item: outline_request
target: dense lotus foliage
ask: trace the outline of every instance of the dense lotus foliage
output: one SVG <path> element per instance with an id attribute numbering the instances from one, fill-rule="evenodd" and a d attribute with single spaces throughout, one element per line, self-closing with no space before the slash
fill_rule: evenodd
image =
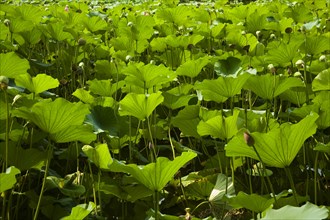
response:
<path id="1" fill-rule="evenodd" d="M 85 1 L 13 1 L 1 1 L 0 10 L 0 207 L 1 219 L 199 219 L 329 219 L 330 193 L 330 36 L 329 0 L 264 0 L 245 2 L 226 0 L 183 2 L 172 0 L 129 2 Z"/>

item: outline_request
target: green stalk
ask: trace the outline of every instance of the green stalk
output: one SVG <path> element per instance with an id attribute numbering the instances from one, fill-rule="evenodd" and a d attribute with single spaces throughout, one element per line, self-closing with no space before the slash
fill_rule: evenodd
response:
<path id="1" fill-rule="evenodd" d="M 319 150 L 318 152 L 317 150 L 316 155 L 314 163 L 314 202 L 317 206 L 317 192 L 318 194 L 317 185 L 317 181 L 318 183 L 317 178 L 318 170 L 317 161 L 318 163 Z"/>
<path id="2" fill-rule="evenodd" d="M 93 192 L 93 196 L 94 202 L 96 206 L 95 210 L 95 214 L 98 215 L 97 208 L 97 200 L 95 188 L 95 184 L 92 171 L 91 164 L 88 160 L 89 173 L 90 172 L 92 182 Z"/>
<path id="3" fill-rule="evenodd" d="M 266 167 L 263 161 L 260 156 L 260 155 L 254 145 L 254 143 L 252 146 L 258 157 L 263 167 L 263 175 L 267 177 L 266 178 L 268 182 L 270 188 L 274 198 L 276 204 L 276 200 L 277 201 L 275 192 L 273 188 L 273 186 L 268 175 L 266 173 Z"/>
<path id="4" fill-rule="evenodd" d="M 152 146 L 151 145 L 152 150 L 151 150 L 154 160 L 154 162 L 156 162 L 157 156 L 155 148 L 156 146 L 154 144 L 153 137 L 152 135 L 150 121 L 148 116 L 147 119 L 147 124 L 150 137 L 150 139 Z"/>
<path id="5" fill-rule="evenodd" d="M 100 211 L 100 216 L 102 216 L 102 208 L 101 197 L 100 184 L 101 180 L 100 182 L 101 176 L 101 171 L 99 168 L 98 173 L 98 196 Z"/>
<path id="6" fill-rule="evenodd" d="M 9 144 L 9 140 L 10 118 L 9 108 L 8 99 L 8 95 L 6 90 L 2 90 L 4 91 L 5 102 L 6 106 L 6 125 L 5 142 L 5 165 L 4 170 L 6 170 L 8 166 L 8 154 Z"/>
<path id="7" fill-rule="evenodd" d="M 156 191 L 154 193 L 154 200 L 153 198 L 155 213 L 155 220 L 159 220 L 158 211 L 159 213 L 159 193 L 160 192 Z"/>
<path id="8" fill-rule="evenodd" d="M 297 195 L 294 183 L 293 178 L 291 174 L 291 172 L 289 168 L 290 167 L 284 167 L 284 169 L 289 180 L 291 188 L 292 188 L 293 194 L 296 204 L 297 206 L 298 204 L 298 202 Z"/>
<path id="9" fill-rule="evenodd" d="M 49 140 L 48 153 L 46 163 L 45 173 L 44 176 L 42 186 L 39 197 L 36 210 L 34 214 L 33 220 L 37 220 L 38 215 L 39 213 L 42 197 L 45 189 L 46 181 L 47 176 L 51 159 L 53 152 L 53 147 Z"/>

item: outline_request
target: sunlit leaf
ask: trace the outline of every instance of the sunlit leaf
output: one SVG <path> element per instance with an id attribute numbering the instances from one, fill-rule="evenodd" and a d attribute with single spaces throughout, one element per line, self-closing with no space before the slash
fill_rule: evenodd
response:
<path id="1" fill-rule="evenodd" d="M 109 149 L 107 144 L 106 143 L 104 144 L 98 144 L 94 149 L 93 147 L 89 145 L 85 145 L 82 149 L 83 151 L 94 164 L 101 169 L 108 169 L 109 165 L 113 162 L 113 160 L 110 154 Z"/>
<path id="2" fill-rule="evenodd" d="M 320 207 L 313 204 L 309 202 L 306 203 L 306 204 L 300 207 L 296 207 L 288 205 L 276 210 L 272 209 L 266 211 L 265 215 L 262 219 L 283 220 L 292 219 L 292 220 L 296 219 L 298 220 L 319 219 L 327 219 L 329 210 L 325 207 Z"/>
<path id="3" fill-rule="evenodd" d="M 283 66 L 286 66 L 292 63 L 299 53 L 298 54 L 298 49 L 303 42 L 298 40 L 296 41 L 291 41 L 291 43 L 290 44 L 286 44 L 282 42 L 276 47 L 269 50 L 267 55 L 266 58 L 267 62 L 271 63 L 275 65 L 276 64 Z"/>
<path id="4" fill-rule="evenodd" d="M 3 192 L 7 190 L 12 188 L 17 181 L 15 176 L 18 174 L 20 174 L 20 170 L 14 167 L 15 166 L 10 166 L 12 167 L 7 168 L 5 173 L 0 173 L 0 192 Z"/>
<path id="5" fill-rule="evenodd" d="M 182 107 L 187 106 L 189 102 L 194 96 L 192 95 L 178 95 L 172 94 L 168 92 L 164 92 L 166 93 L 162 93 L 162 94 L 164 98 L 164 102 L 163 104 L 168 107 L 172 109 L 176 109 Z"/>
<path id="6" fill-rule="evenodd" d="M 75 141 L 79 141 L 83 143 L 88 144 L 90 143 L 96 139 L 96 135 L 92 132 L 92 127 L 87 125 L 73 125 L 66 128 L 55 133 L 51 133 L 50 136 L 52 139 L 58 143 L 65 143 Z"/>
<path id="7" fill-rule="evenodd" d="M 320 36 L 310 36 L 312 37 L 307 37 L 304 44 L 302 44 L 302 51 L 307 54 L 312 55 L 316 55 L 321 53 L 324 51 L 330 50 L 330 45 L 329 43 L 330 39 L 328 35 L 328 37 Z"/>
<path id="8" fill-rule="evenodd" d="M 139 120 L 143 120 L 150 116 L 151 114 L 157 106 L 163 102 L 164 98 L 161 94 L 161 92 L 156 92 L 158 93 L 146 94 L 138 94 L 132 93 L 128 94 L 120 101 L 120 105 L 119 114 L 123 116 L 124 115 L 130 115 L 135 117 L 139 119 Z"/>
<path id="9" fill-rule="evenodd" d="M 273 198 L 261 196 L 257 194 L 252 194 L 250 195 L 240 191 L 237 196 L 230 197 L 229 200 L 229 204 L 235 208 L 241 208 L 243 207 L 257 213 L 260 213 L 269 208 L 275 201 L 275 199 Z"/>
<path id="10" fill-rule="evenodd" d="M 265 164 L 274 167 L 283 168 L 289 166 L 294 159 L 301 148 L 305 140 L 316 132 L 316 126 L 315 122 L 319 116 L 315 113 L 309 115 L 296 124 L 292 125 L 289 123 L 284 123 L 279 127 L 275 127 L 267 133 L 261 133 L 257 132 L 251 133 L 251 135 L 255 142 L 254 146 Z M 245 156 L 250 157 L 254 159 L 259 160 L 259 159 L 253 148 L 248 146 L 245 141 L 242 133 L 238 133 L 227 145 L 225 148 L 227 156 Z"/>
<path id="11" fill-rule="evenodd" d="M 235 57 L 229 57 L 225 60 L 220 60 L 216 62 L 214 66 L 214 71 L 218 74 L 216 75 L 227 76 L 237 76 L 237 75 L 240 71 L 242 69 L 241 64 L 242 63 L 241 60 Z"/>
<path id="12" fill-rule="evenodd" d="M 158 157 L 155 163 L 151 163 L 144 166 L 138 166 L 135 164 L 130 164 L 126 165 L 121 162 L 115 160 L 110 166 L 111 171 L 116 172 L 123 172 L 131 174 L 135 178 L 141 183 L 150 189 L 154 191 L 158 191 L 162 190 L 165 186 L 173 177 L 178 170 L 183 167 L 186 163 L 198 155 L 192 152 L 183 152 L 182 155 L 177 157 L 172 161 L 167 158 L 163 157 Z"/>
<path id="13" fill-rule="evenodd" d="M 77 90 L 76 88 L 76 91 L 72 93 L 72 95 L 78 98 L 83 102 L 87 104 L 92 104 L 94 102 L 94 98 L 90 93 L 90 91 L 86 91 L 86 90 L 82 88 L 78 88 Z"/>
<path id="14" fill-rule="evenodd" d="M 231 177 L 227 177 L 223 174 L 218 174 L 216 183 L 209 197 L 209 201 L 214 204 L 219 204 L 224 196 L 226 193 L 226 195 L 230 195 L 235 193 L 234 184 Z"/>
<path id="15" fill-rule="evenodd" d="M 17 55 L 13 52 L 3 54 L 2 52 L 0 55 L 0 75 L 5 76 L 6 76 L 9 78 L 15 78 L 21 74 L 24 74 L 28 72 L 26 71 L 30 68 L 29 63 L 26 59 L 22 59 Z"/>
<path id="16" fill-rule="evenodd" d="M 44 74 L 37 74 L 37 76 L 33 77 L 32 77 L 28 74 L 21 74 L 15 79 L 16 85 L 21 86 L 36 94 L 38 94 L 50 89 L 57 88 L 59 85 L 59 81 L 48 75 Z"/>
<path id="17" fill-rule="evenodd" d="M 89 204 L 80 204 L 71 209 L 71 213 L 70 215 L 61 219 L 62 220 L 82 220 L 90 214 L 95 208 L 96 207 L 94 203 L 93 202 L 89 202 Z"/>
<path id="18" fill-rule="evenodd" d="M 313 91 L 330 90 L 330 69 L 326 69 L 317 75 L 314 79 L 312 83 Z"/>
<path id="19" fill-rule="evenodd" d="M 123 81 L 119 81 L 117 85 L 117 83 L 111 83 L 111 80 L 99 80 L 95 79 L 87 82 L 88 86 L 89 84 L 89 89 L 93 94 L 97 94 L 97 95 L 110 97 L 119 89 L 123 86 L 125 82 Z"/>
<path id="20" fill-rule="evenodd" d="M 287 90 L 294 87 L 303 87 L 304 85 L 302 81 L 300 79 L 296 78 L 290 78 L 282 76 L 273 76 L 269 74 L 265 75 L 261 75 L 261 76 L 254 75 L 249 78 L 244 86 L 245 89 L 247 89 L 251 90 L 256 94 L 261 97 L 265 99 L 270 100 L 286 91 Z"/>
<path id="21" fill-rule="evenodd" d="M 107 26 L 107 22 L 101 18 L 97 16 L 89 17 L 86 16 L 85 20 L 83 22 L 84 25 L 89 31 L 94 32 L 101 30 L 106 30 Z"/>
<path id="22" fill-rule="evenodd" d="M 177 74 L 187 76 L 192 78 L 197 76 L 201 71 L 203 67 L 207 65 L 209 62 L 209 58 L 207 57 L 203 57 L 196 60 L 191 60 L 186 62 L 180 66 L 179 67 L 176 71 Z"/>
<path id="23" fill-rule="evenodd" d="M 224 119 L 224 117 L 220 115 L 212 118 L 206 121 L 200 121 L 200 122 L 197 127 L 197 131 L 201 136 L 210 135 L 214 138 L 219 138 L 224 140 L 229 139 L 236 134 L 238 130 L 237 127 L 237 119 L 239 114 L 239 110 L 235 110 L 233 116 L 225 117 Z"/>
<path id="24" fill-rule="evenodd" d="M 172 122 L 174 126 L 180 128 L 181 132 L 185 135 L 187 136 L 191 136 L 199 138 L 200 137 L 197 131 L 197 125 L 198 125 L 200 121 L 199 116 L 199 111 L 200 107 L 196 105 L 189 105 L 179 112 L 177 116 L 172 119 Z"/>
<path id="25" fill-rule="evenodd" d="M 206 79 L 202 82 L 200 83 L 196 83 L 195 86 L 196 89 L 201 90 L 202 94 L 204 100 L 208 101 L 212 101 L 219 102 L 219 103 L 224 102 L 229 98 L 235 96 L 235 95 L 240 93 L 243 86 L 250 76 L 249 74 L 243 74 L 235 78 L 233 77 L 220 77 L 214 80 L 210 80 Z"/>
<path id="26" fill-rule="evenodd" d="M 161 85 L 165 83 L 173 81 L 176 76 L 174 72 L 171 71 L 163 65 L 158 66 L 150 64 L 144 65 L 140 63 L 141 64 L 130 64 L 124 71 L 124 72 L 127 76 L 125 79 L 126 83 L 130 85 L 139 86 L 140 88 L 149 89 L 155 87 L 153 86 Z"/>

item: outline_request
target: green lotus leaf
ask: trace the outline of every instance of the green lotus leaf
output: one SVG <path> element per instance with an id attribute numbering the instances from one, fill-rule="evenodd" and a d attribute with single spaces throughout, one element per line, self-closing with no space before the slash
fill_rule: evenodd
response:
<path id="1" fill-rule="evenodd" d="M 16 85 L 23 87 L 27 89 L 31 92 L 37 94 L 38 94 L 50 89 L 57 88 L 59 85 L 59 81 L 48 75 L 44 74 L 37 74 L 37 76 L 33 77 L 32 77 L 28 74 L 21 74 L 15 79 Z"/>
<path id="2" fill-rule="evenodd" d="M 109 107 L 95 106 L 91 109 L 91 114 L 87 115 L 87 119 L 86 119 L 85 123 L 91 124 L 93 126 L 93 130 L 97 133 L 107 132 L 110 136 L 122 137 L 127 134 L 129 134 L 129 126 L 127 118 L 123 116 L 119 116 L 116 111 L 112 108 Z M 133 127 L 137 127 L 134 120 L 132 120 L 131 123 L 131 130 L 134 134 L 135 130 Z"/>
<path id="3" fill-rule="evenodd" d="M 204 39 L 204 37 L 200 35 L 195 34 L 193 35 L 187 36 L 183 36 L 169 35 L 165 38 L 164 42 L 169 46 L 175 48 L 179 47 L 183 48 L 187 48 L 189 44 L 194 46 L 199 42 Z"/>
<path id="4" fill-rule="evenodd" d="M 221 103 L 226 101 L 229 98 L 235 96 L 235 95 L 240 93 L 243 86 L 246 82 L 250 76 L 249 74 L 243 74 L 235 78 L 233 77 L 220 77 L 214 80 L 209 80 L 207 79 L 200 83 L 196 83 L 195 86 L 196 89 L 201 91 L 204 100 L 209 101 L 213 101 Z"/>
<path id="5" fill-rule="evenodd" d="M 302 52 L 303 52 L 310 55 L 316 55 L 320 54 L 325 51 L 330 50 L 330 45 L 329 43 L 330 39 L 328 35 L 328 37 L 322 36 L 310 36 L 308 37 L 307 37 L 304 44 L 302 44 Z"/>
<path id="6" fill-rule="evenodd" d="M 66 128 L 55 133 L 51 133 L 50 136 L 55 142 L 60 143 L 64 143 L 76 141 L 79 141 L 83 143 L 88 144 L 95 140 L 97 135 L 92 132 L 92 126 L 86 125 L 73 125 Z"/>
<path id="7" fill-rule="evenodd" d="M 80 196 L 83 195 L 86 191 L 84 186 L 82 185 L 75 184 L 74 182 L 77 177 L 76 178 L 76 174 L 69 174 L 71 175 L 67 175 L 66 178 L 59 178 L 55 176 L 48 176 L 46 180 L 47 187 L 50 189 L 55 188 L 59 189 L 63 195 L 64 195 L 75 198 Z"/>
<path id="8" fill-rule="evenodd" d="M 306 103 L 306 88 L 302 87 L 294 87 L 292 88 L 287 90 L 281 94 L 280 95 L 279 97 L 284 100 L 286 100 L 299 106 L 305 103 Z M 310 94 L 312 94 L 312 92 L 309 88 L 308 90 L 310 90 Z M 310 86 L 307 87 L 310 88 Z"/>
<path id="9" fill-rule="evenodd" d="M 195 96 L 191 95 L 178 95 L 172 94 L 168 92 L 164 92 L 166 93 L 162 93 L 162 94 L 164 98 L 164 105 L 171 109 L 177 109 L 188 105 L 189 101 Z"/>
<path id="10" fill-rule="evenodd" d="M 95 99 L 90 93 L 90 91 L 86 91 L 86 90 L 82 88 L 78 88 L 77 90 L 76 88 L 76 91 L 72 93 L 72 95 L 78 98 L 83 102 L 87 104 L 91 104 L 93 103 Z"/>
<path id="11" fill-rule="evenodd" d="M 83 22 L 84 25 L 89 31 L 94 32 L 101 30 L 106 30 L 107 28 L 107 22 L 101 18 L 97 16 L 88 17 L 86 16 L 85 20 Z"/>
<path id="12" fill-rule="evenodd" d="M 119 114 L 123 116 L 126 115 L 130 115 L 135 117 L 139 119 L 140 120 L 144 120 L 151 115 L 151 114 L 157 106 L 163 102 L 164 98 L 161 94 L 161 92 L 156 92 L 158 93 L 146 94 L 138 94 L 132 93 L 128 94 L 120 101 L 120 105 Z"/>
<path id="13" fill-rule="evenodd" d="M 258 195 L 259 194 L 247 194 L 241 191 L 240 191 L 237 196 L 230 197 L 228 200 L 230 205 L 235 208 L 241 208 L 243 207 L 257 213 L 260 213 L 264 211 L 270 207 L 275 201 L 275 199 L 268 196 L 267 197 Z"/>
<path id="14" fill-rule="evenodd" d="M 86 218 L 95 208 L 96 207 L 94 203 L 92 202 L 87 203 L 89 204 L 80 204 L 72 208 L 71 213 L 70 215 L 63 218 L 60 220 L 82 220 Z"/>
<path id="15" fill-rule="evenodd" d="M 155 66 L 157 65 L 150 64 L 144 65 L 143 63 L 140 63 L 136 64 L 130 64 L 123 72 L 128 76 L 125 78 L 125 82 L 129 85 L 132 85 L 137 86 L 141 88 L 148 89 L 152 88 L 155 86 L 161 85 L 174 80 L 176 76 L 174 72 L 170 70 L 163 65 Z"/>
<path id="16" fill-rule="evenodd" d="M 121 65 L 117 65 L 113 62 L 109 62 L 108 60 L 97 60 L 95 63 L 96 78 L 99 79 L 105 79 L 107 80 L 113 76 L 120 74 L 117 68 Z"/>
<path id="17" fill-rule="evenodd" d="M 108 146 L 105 142 L 104 144 L 98 144 L 94 149 L 93 147 L 89 145 L 85 145 L 82 149 L 83 151 L 94 164 L 101 169 L 108 169 L 109 165 L 113 162 L 113 160 L 110 154 Z"/>
<path id="18" fill-rule="evenodd" d="M 179 67 L 176 71 L 177 74 L 187 76 L 193 78 L 197 76 L 201 71 L 209 62 L 209 58 L 207 57 L 203 57 L 196 60 L 191 60 L 186 62 L 180 66 Z"/>
<path id="19" fill-rule="evenodd" d="M 275 47 L 270 49 L 266 57 L 266 61 L 269 63 L 280 65 L 285 67 L 286 66 L 292 63 L 293 63 L 294 60 L 299 58 L 298 55 L 298 50 L 300 46 L 303 42 L 297 39 L 298 40 L 293 41 L 293 40 L 288 44 L 282 43 L 284 42 L 278 43 L 280 44 Z"/>
<path id="20" fill-rule="evenodd" d="M 186 192 L 188 196 L 191 197 L 199 199 L 204 199 L 208 198 L 208 197 L 212 191 L 214 186 L 214 184 L 209 181 L 211 180 L 207 177 L 203 178 L 201 178 L 191 183 L 187 186 L 185 188 L 185 194 Z"/>
<path id="21" fill-rule="evenodd" d="M 13 166 L 7 168 L 5 173 L 0 173 L 0 191 L 1 193 L 7 190 L 12 188 L 17 181 L 15 176 L 18 174 L 20 174 L 20 170 Z"/>
<path id="22" fill-rule="evenodd" d="M 241 60 L 235 57 L 229 57 L 225 60 L 221 60 L 217 61 L 214 65 L 214 70 L 217 74 L 219 76 L 229 76 L 227 75 L 233 76 L 237 76 L 237 75 L 242 69 L 241 64 L 242 64 Z"/>
<path id="23" fill-rule="evenodd" d="M 89 112 L 87 105 L 80 103 L 72 103 L 62 98 L 58 98 L 54 101 L 50 101 L 48 100 L 36 103 L 31 109 L 17 109 L 17 116 L 20 116 L 28 120 L 30 120 L 43 130 L 47 132 L 53 134 L 65 129 L 71 126 L 76 125 L 80 125 L 84 122 L 85 117 Z"/>
<path id="24" fill-rule="evenodd" d="M 32 21 L 24 20 L 20 18 L 14 18 L 16 19 L 12 19 L 9 28 L 10 32 L 13 33 L 31 32 L 34 27 L 34 23 L 33 25 Z"/>
<path id="25" fill-rule="evenodd" d="M 198 155 L 192 152 L 183 152 L 182 155 L 177 157 L 172 161 L 167 158 L 163 157 L 158 157 L 156 162 L 148 164 L 144 166 L 139 166 L 135 164 L 130 164 L 126 165 L 123 163 L 116 160 L 109 166 L 110 170 L 114 172 L 123 172 L 131 174 L 135 179 L 148 188 L 153 191 L 158 191 L 162 190 L 165 186 L 173 177 L 178 170 L 183 167 L 186 163 Z"/>
<path id="26" fill-rule="evenodd" d="M 294 159 L 301 148 L 305 140 L 315 133 L 317 128 L 315 123 L 319 116 L 315 113 L 311 113 L 311 114 L 307 116 L 298 123 L 293 125 L 289 123 L 284 123 L 279 127 L 275 127 L 271 129 L 268 133 L 261 133 L 257 132 L 251 133 L 251 135 L 255 142 L 254 146 L 265 164 L 274 167 L 283 168 L 289 166 Z M 245 156 L 250 157 L 254 159 L 259 160 L 259 159 L 253 148 L 248 146 L 245 141 L 241 132 L 239 132 L 227 145 L 225 148 L 227 156 L 233 157 L 238 156 Z"/>
<path id="27" fill-rule="evenodd" d="M 235 26 L 236 28 L 231 30 L 228 34 L 226 38 L 227 38 L 229 43 L 240 46 L 242 48 L 244 48 L 248 46 L 248 51 L 253 51 L 257 45 L 258 44 L 258 40 L 253 34 L 249 33 L 243 36 L 241 33 L 238 33 L 236 24 Z"/>
<path id="28" fill-rule="evenodd" d="M 9 142 L 8 155 L 8 164 L 9 164 L 16 167 L 22 171 L 24 171 L 32 168 L 40 170 L 45 164 L 45 162 L 47 158 L 47 152 L 42 151 L 34 148 L 26 149 L 24 149 L 20 146 L 16 146 L 15 142 Z M 1 142 L 0 145 L 0 155 L 5 158 L 5 142 Z"/>
<path id="29" fill-rule="evenodd" d="M 20 34 L 28 44 L 33 45 L 38 43 L 39 41 L 40 43 L 42 33 L 39 28 L 35 27 L 30 31 L 26 31 L 22 33 L 20 33 Z"/>
<path id="30" fill-rule="evenodd" d="M 35 23 L 39 23 L 42 19 L 42 16 L 46 15 L 47 13 L 39 7 L 32 5 L 27 4 L 22 7 L 15 7 L 14 10 L 7 11 L 12 15 L 12 16 L 17 18 L 21 18 L 22 20 L 31 21 Z"/>
<path id="31" fill-rule="evenodd" d="M 82 103 L 72 103 L 62 98 L 57 98 L 55 101 L 45 100 L 37 103 L 30 108 L 23 107 L 16 109 L 13 113 L 15 116 L 24 118 L 31 121 L 41 129 L 46 132 L 50 134 L 52 138 L 60 143 L 72 141 L 76 141 L 80 140 L 85 143 L 89 143 L 97 137 L 91 131 L 91 127 L 85 126 L 82 125 L 86 115 L 89 113 L 88 106 Z"/>
<path id="32" fill-rule="evenodd" d="M 3 54 L 2 52 L 0 55 L 0 75 L 2 76 L 6 76 L 9 78 L 15 78 L 20 75 L 23 74 L 27 73 L 27 71 L 30 67 L 29 63 L 26 59 L 22 59 L 17 55 L 13 52 Z"/>
<path id="33" fill-rule="evenodd" d="M 190 16 L 192 14 L 190 10 L 187 9 L 189 8 L 182 6 L 176 6 L 178 7 L 170 8 L 161 8 L 161 9 L 157 11 L 156 16 L 160 19 L 166 21 L 170 23 L 173 23 L 179 26 L 182 25 L 186 25 L 188 22 L 188 16 Z"/>
<path id="34" fill-rule="evenodd" d="M 234 184 L 231 177 L 227 177 L 223 174 L 218 174 L 216 183 L 209 197 L 209 202 L 214 203 L 212 204 L 217 204 L 221 203 L 221 201 L 225 194 L 227 195 L 231 195 L 235 193 Z"/>
<path id="35" fill-rule="evenodd" d="M 276 210 L 272 209 L 267 210 L 265 213 L 264 217 L 260 219 L 284 220 L 291 219 L 301 220 L 318 219 L 318 220 L 325 219 L 329 216 L 328 215 L 329 210 L 325 207 L 320 207 L 309 202 L 306 203 L 306 204 L 300 207 L 296 207 L 288 205 Z"/>
<path id="36" fill-rule="evenodd" d="M 312 14 L 310 9 L 306 6 L 304 4 L 300 4 L 300 5 L 293 6 L 286 8 L 288 9 L 284 11 L 284 15 L 286 15 L 286 17 L 290 17 L 293 18 L 296 23 L 304 23 L 313 19 L 313 14 Z"/>
<path id="37" fill-rule="evenodd" d="M 261 76 L 254 75 L 249 78 L 244 86 L 245 89 L 251 90 L 257 95 L 263 98 L 268 100 L 272 100 L 273 98 L 278 96 L 291 88 L 296 87 L 303 87 L 304 85 L 302 81 L 300 79 L 296 78 L 290 78 L 282 76 L 273 76 L 269 74 L 265 75 L 261 75 Z"/>
<path id="38" fill-rule="evenodd" d="M 49 37 L 57 41 L 63 41 L 68 40 L 73 38 L 71 34 L 63 30 L 64 25 L 60 22 L 55 22 L 57 23 L 51 23 L 44 27 L 44 33 L 49 35 Z"/>
<path id="39" fill-rule="evenodd" d="M 326 90 L 330 90 L 330 69 L 326 69 L 318 74 L 314 79 L 312 83 L 313 92 L 314 91 L 319 91 Z"/>
<path id="40" fill-rule="evenodd" d="M 172 120 L 172 124 L 176 127 L 178 127 L 185 136 L 192 136 L 197 138 L 201 137 L 200 136 L 197 131 L 197 125 L 199 124 L 200 120 L 199 115 L 200 107 L 196 105 L 189 105 L 179 112 L 177 116 L 175 116 Z"/>
<path id="41" fill-rule="evenodd" d="M 233 115 L 225 118 L 223 116 L 219 115 L 211 118 L 206 121 L 200 121 L 197 127 L 198 134 L 202 136 L 209 135 L 210 135 L 214 138 L 219 138 L 224 140 L 229 139 L 233 136 L 238 132 L 237 125 L 237 121 L 239 113 L 239 111 L 235 110 Z"/>
<path id="42" fill-rule="evenodd" d="M 87 81 L 87 83 L 89 86 L 89 91 L 90 91 L 94 94 L 102 96 L 110 97 L 119 89 L 124 86 L 125 82 L 123 81 L 119 81 L 117 85 L 117 83 L 111 83 L 111 80 L 99 80 L 95 79 L 93 80 Z"/>
<path id="43" fill-rule="evenodd" d="M 249 16 L 247 18 L 246 24 L 246 28 L 249 33 L 256 33 L 256 31 L 264 30 L 268 28 L 269 24 L 269 23 L 267 20 L 267 15 L 265 14 L 261 14 L 257 12 L 259 11 L 255 11 L 255 13 L 253 13 Z"/>

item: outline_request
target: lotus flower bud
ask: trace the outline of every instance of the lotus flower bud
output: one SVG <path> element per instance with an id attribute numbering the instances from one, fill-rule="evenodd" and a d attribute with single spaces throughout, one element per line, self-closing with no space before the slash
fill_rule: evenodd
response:
<path id="1" fill-rule="evenodd" d="M 320 63 L 321 62 L 325 62 L 326 60 L 326 56 L 325 55 L 321 55 L 319 58 Z"/>
<path id="2" fill-rule="evenodd" d="M 133 57 L 131 55 L 127 55 L 125 58 L 126 61 L 128 61 L 132 60 Z"/>
<path id="3" fill-rule="evenodd" d="M 273 64 L 269 64 L 267 68 L 269 69 L 271 73 L 275 73 L 276 71 L 276 70 Z"/>
<path id="4" fill-rule="evenodd" d="M 255 142 L 254 141 L 253 137 L 247 132 L 244 132 L 244 139 L 247 145 L 249 146 L 253 146 Z"/>
<path id="5" fill-rule="evenodd" d="M 5 76 L 0 76 L 0 89 L 3 90 L 7 90 L 9 82 L 9 79 Z"/>
<path id="6" fill-rule="evenodd" d="M 290 27 L 289 27 L 285 29 L 285 33 L 289 34 L 292 33 L 293 29 Z"/>
<path id="7" fill-rule="evenodd" d="M 69 11 L 69 5 L 66 5 L 64 10 L 67 12 Z"/>
<path id="8" fill-rule="evenodd" d="M 293 76 L 296 77 L 301 77 L 303 75 L 298 71 L 296 72 L 295 72 Z"/>
<path id="9" fill-rule="evenodd" d="M 83 38 L 79 38 L 78 43 L 79 46 L 82 46 L 86 44 L 86 40 Z"/>
<path id="10" fill-rule="evenodd" d="M 17 95 L 13 98 L 12 106 L 13 105 L 14 105 L 16 101 L 22 97 L 23 96 L 19 94 Z"/>
<path id="11" fill-rule="evenodd" d="M 257 37 L 261 37 L 261 31 L 256 31 L 256 35 Z"/>
<path id="12" fill-rule="evenodd" d="M 5 19 L 4 22 L 4 23 L 7 27 L 10 26 L 10 22 L 11 23 L 9 19 Z"/>
<path id="13" fill-rule="evenodd" d="M 303 68 L 304 66 L 304 61 L 303 60 L 300 60 L 296 61 L 295 65 L 299 68 Z"/>

